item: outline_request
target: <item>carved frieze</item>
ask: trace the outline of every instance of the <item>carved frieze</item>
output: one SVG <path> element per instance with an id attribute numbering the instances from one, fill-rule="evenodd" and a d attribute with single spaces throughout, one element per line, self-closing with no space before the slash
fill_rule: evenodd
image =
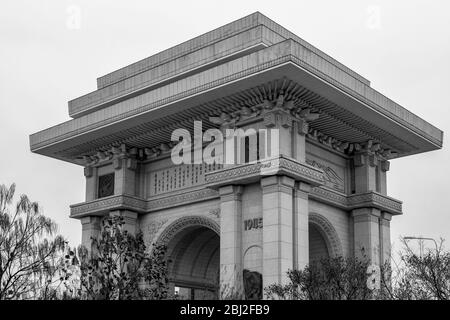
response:
<path id="1" fill-rule="evenodd" d="M 187 188 L 204 184 L 205 180 L 204 179 L 205 174 L 218 169 L 223 166 L 215 163 L 211 164 L 201 163 L 203 164 L 183 164 L 159 170 L 153 171 L 148 175 L 150 196 L 162 194 Z"/>
<path id="2" fill-rule="evenodd" d="M 168 220 L 167 218 L 161 218 L 163 219 L 158 219 L 149 223 L 147 227 L 146 228 L 147 232 L 146 234 L 148 241 L 148 243 L 152 243 L 156 240 L 155 237 L 158 232 L 161 228 Z"/>
<path id="3" fill-rule="evenodd" d="M 220 216 L 221 212 L 220 208 L 214 208 L 216 209 L 211 209 L 209 212 L 210 214 L 214 216 L 218 219 L 220 219 Z"/>
<path id="4" fill-rule="evenodd" d="M 84 164 L 87 168 L 97 165 L 101 165 L 107 162 L 112 162 L 115 170 L 121 169 L 124 160 L 125 160 L 125 164 L 128 169 L 135 170 L 139 161 L 156 158 L 163 154 L 167 154 L 175 144 L 172 142 L 167 142 L 151 148 L 142 148 L 130 147 L 125 144 L 121 144 L 104 149 L 93 154 L 82 156 Z"/>
<path id="5" fill-rule="evenodd" d="M 116 195 L 78 204 L 72 205 L 70 208 L 71 213 L 70 214 L 71 217 L 79 217 L 87 215 L 98 214 L 104 213 L 112 210 L 125 209 L 137 212 L 145 212 L 147 209 L 146 201 L 142 199 L 130 196 L 124 195 Z"/>
<path id="6" fill-rule="evenodd" d="M 270 100 L 266 98 L 262 103 L 252 106 L 240 105 L 238 110 L 229 113 L 223 112 L 219 115 L 210 117 L 209 120 L 213 123 L 221 126 L 224 128 L 233 128 L 238 127 L 249 120 L 261 118 L 263 121 L 265 126 L 270 128 L 275 126 L 278 124 L 283 127 L 291 127 L 294 122 L 298 122 L 298 133 L 303 134 L 307 133 L 307 122 L 315 120 L 319 117 L 320 113 L 313 111 L 314 109 L 299 99 L 291 98 L 291 100 L 286 99 L 285 93 L 281 90 L 277 90 L 273 95 L 278 95 L 276 99 Z"/>
<path id="7" fill-rule="evenodd" d="M 316 168 L 323 170 L 324 174 L 324 181 L 325 185 L 341 192 L 345 192 L 344 176 L 342 175 L 344 174 L 343 169 L 341 173 L 337 172 L 337 168 L 334 168 L 327 164 L 316 160 L 314 159 L 310 159 L 306 158 L 306 163 Z"/>
<path id="8" fill-rule="evenodd" d="M 192 191 L 174 195 L 167 196 L 162 198 L 148 200 L 147 205 L 147 210 L 150 211 L 160 210 L 166 208 L 173 207 L 189 203 L 191 203 L 213 199 L 219 197 L 219 193 L 215 190 L 209 189 L 202 189 L 200 190 Z"/>
<path id="9" fill-rule="evenodd" d="M 342 256 L 343 252 L 342 246 L 337 233 L 335 229 L 331 223 L 327 219 L 321 215 L 316 213 L 309 213 L 308 220 L 309 218 L 309 222 L 313 224 L 320 229 L 327 235 L 327 239 L 329 242 L 329 247 L 330 245 L 329 252 L 332 257 L 338 256 Z"/>
<path id="10" fill-rule="evenodd" d="M 193 225 L 198 226 L 203 226 L 213 230 L 216 234 L 220 235 L 220 225 L 212 219 L 206 217 L 200 216 L 186 216 L 177 219 L 164 229 L 161 234 L 157 240 L 158 241 L 164 244 L 168 244 L 169 242 L 177 233 L 186 228 Z"/>
<path id="11" fill-rule="evenodd" d="M 262 160 L 256 163 L 251 163 L 232 167 L 219 170 L 209 173 L 205 176 L 205 181 L 209 187 L 214 187 L 214 188 L 232 183 L 244 183 L 259 180 L 262 176 L 282 174 L 293 177 L 294 179 L 304 181 L 314 185 L 319 185 L 324 184 L 323 171 L 303 163 L 301 163 L 293 159 L 287 158 L 280 156 L 280 157 L 273 159 Z"/>

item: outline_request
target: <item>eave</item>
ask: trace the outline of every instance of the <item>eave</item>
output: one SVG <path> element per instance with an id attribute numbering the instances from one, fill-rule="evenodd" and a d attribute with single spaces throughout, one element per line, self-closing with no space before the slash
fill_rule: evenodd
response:
<path id="1" fill-rule="evenodd" d="M 396 138 L 404 144 L 404 150 L 397 155 L 399 157 L 438 149 L 442 147 L 442 131 L 402 107 L 335 65 L 328 62 L 307 48 L 292 40 L 287 40 L 214 67 L 199 73 L 173 82 L 137 97 L 133 97 L 115 104 L 34 134 L 30 136 L 31 151 L 70 162 L 81 164 L 77 159 L 64 157 L 62 151 L 87 143 L 100 147 L 107 142 L 110 144 L 115 135 L 132 130 L 137 127 L 196 107 L 221 98 L 235 94 L 278 79 L 286 78 L 332 102 L 337 114 L 352 115 L 379 129 L 381 133 L 385 133 Z M 365 126 L 360 122 L 354 126 Z"/>

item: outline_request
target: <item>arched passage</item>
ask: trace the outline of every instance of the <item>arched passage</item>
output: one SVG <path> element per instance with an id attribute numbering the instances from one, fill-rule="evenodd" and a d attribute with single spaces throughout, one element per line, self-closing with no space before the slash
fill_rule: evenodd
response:
<path id="1" fill-rule="evenodd" d="M 219 282 L 220 256 L 220 249 L 219 228 L 217 224 L 208 218 L 195 216 L 180 218 L 166 228 L 160 237 L 160 242 L 163 242 L 167 247 L 167 253 L 169 261 L 169 279 L 173 287 L 183 298 L 192 299 L 217 299 Z"/>
<path id="2" fill-rule="evenodd" d="M 314 213 L 310 213 L 309 218 L 309 261 L 312 262 L 317 261 L 323 258 L 327 258 L 342 255 L 342 249 L 341 244 L 336 231 L 330 222 L 326 218 L 321 215 Z"/>
<path id="3" fill-rule="evenodd" d="M 318 261 L 323 258 L 330 258 L 329 249 L 325 240 L 322 234 L 319 230 L 315 224 L 309 223 L 309 261 L 312 262 Z"/>

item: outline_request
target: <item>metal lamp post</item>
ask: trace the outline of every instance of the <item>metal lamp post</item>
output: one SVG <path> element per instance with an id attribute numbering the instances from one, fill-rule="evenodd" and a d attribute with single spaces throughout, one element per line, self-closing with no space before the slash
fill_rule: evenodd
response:
<path id="1" fill-rule="evenodd" d="M 403 237 L 403 239 L 408 240 L 430 240 L 434 242 L 436 250 L 436 254 L 438 251 L 438 246 L 436 241 L 434 240 L 436 239 L 425 237 L 421 237 L 409 236 L 405 236 L 407 237 Z M 422 257 L 422 253 L 421 251 L 421 255 Z"/>

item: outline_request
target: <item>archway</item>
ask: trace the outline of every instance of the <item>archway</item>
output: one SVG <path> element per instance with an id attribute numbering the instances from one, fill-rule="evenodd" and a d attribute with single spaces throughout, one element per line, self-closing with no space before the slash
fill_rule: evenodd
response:
<path id="1" fill-rule="evenodd" d="M 329 258 L 330 256 L 328 247 L 325 239 L 321 233 L 318 229 L 317 226 L 312 223 L 309 223 L 309 259 L 310 263 L 319 261 L 323 258 Z"/>
<path id="2" fill-rule="evenodd" d="M 323 258 L 327 258 L 342 255 L 342 249 L 341 244 L 336 231 L 332 224 L 323 216 L 315 213 L 310 213 L 309 218 L 309 259 L 310 263 L 316 261 L 318 261 Z"/>
<path id="3" fill-rule="evenodd" d="M 169 261 L 169 280 L 173 288 L 182 298 L 199 300 L 206 299 L 218 299 L 220 260 L 220 249 L 219 228 L 217 224 L 211 220 L 207 218 L 195 216 L 196 217 L 185 217 L 179 219 L 167 227 L 160 237 L 160 241 L 167 245 L 167 254 Z"/>

